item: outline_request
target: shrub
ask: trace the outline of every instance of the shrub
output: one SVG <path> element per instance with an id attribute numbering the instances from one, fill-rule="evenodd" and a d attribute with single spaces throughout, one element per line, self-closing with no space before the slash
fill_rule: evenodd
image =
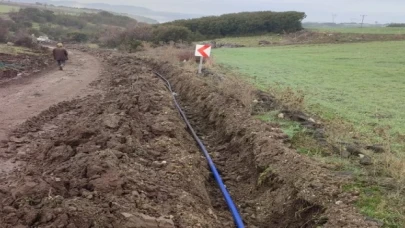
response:
<path id="1" fill-rule="evenodd" d="M 133 52 L 137 50 L 140 47 L 142 47 L 142 42 L 138 40 L 128 40 L 130 41 L 126 41 L 124 44 L 128 50 L 129 52 Z"/>
<path id="2" fill-rule="evenodd" d="M 27 33 L 28 32 L 22 31 L 16 34 L 14 42 L 16 46 L 21 46 L 29 48 L 35 48 L 38 46 L 37 42 L 33 39 L 34 38 Z"/>
<path id="3" fill-rule="evenodd" d="M 40 26 L 40 32 L 41 32 L 46 35 L 50 37 L 51 39 L 56 40 L 62 40 L 63 38 L 67 36 L 68 31 L 63 28 L 64 27 L 58 26 L 53 26 L 46 24 Z"/>
<path id="4" fill-rule="evenodd" d="M 73 33 L 68 33 L 67 35 L 70 40 L 75 42 L 84 43 L 82 42 L 87 42 L 89 38 L 87 34 L 79 32 L 71 32 Z"/>
<path id="5" fill-rule="evenodd" d="M 0 26 L 0 42 L 7 42 L 8 35 L 8 31 L 9 32 L 7 27 Z"/>
<path id="6" fill-rule="evenodd" d="M 195 53 L 192 51 L 185 50 L 180 52 L 177 55 L 178 60 L 181 61 L 185 61 L 194 60 L 195 58 Z"/>
<path id="7" fill-rule="evenodd" d="M 0 42 L 6 42 L 8 37 L 9 28 L 8 23 L 4 20 L 0 18 Z"/>
<path id="8" fill-rule="evenodd" d="M 187 28 L 182 26 L 170 25 L 165 25 L 163 26 L 158 26 L 154 31 L 154 40 L 157 44 L 159 42 L 163 42 L 167 43 L 171 41 L 177 42 L 180 41 L 190 41 L 192 35 L 191 31 Z"/>
<path id="9" fill-rule="evenodd" d="M 102 34 L 99 39 L 101 46 L 112 48 L 117 47 L 122 43 L 122 37 L 121 35 L 123 31 L 123 29 L 113 26 L 108 26 L 102 33 Z"/>
<path id="10" fill-rule="evenodd" d="M 137 23 L 134 25 L 130 25 L 123 33 L 123 37 L 124 35 L 126 40 L 131 39 L 133 39 L 143 41 L 149 41 L 152 39 L 153 35 L 153 27 L 150 25 L 143 23 Z"/>
<path id="11" fill-rule="evenodd" d="M 32 23 L 28 21 L 24 21 L 23 23 L 22 21 L 22 25 L 27 28 L 31 28 L 33 25 Z"/>
<path id="12" fill-rule="evenodd" d="M 127 50 L 130 52 L 136 51 L 140 47 L 142 47 L 142 41 L 149 41 L 152 37 L 153 28 L 149 25 L 141 23 L 137 23 L 124 30 L 111 26 L 106 29 L 99 39 L 101 45 L 106 47 L 115 48 L 119 47 Z"/>

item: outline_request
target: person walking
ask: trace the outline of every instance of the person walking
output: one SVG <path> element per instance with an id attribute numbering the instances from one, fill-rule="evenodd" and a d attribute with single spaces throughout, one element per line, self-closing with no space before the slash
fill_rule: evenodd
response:
<path id="1" fill-rule="evenodd" d="M 54 49 L 53 50 L 53 54 L 54 58 L 57 62 L 60 70 L 63 70 L 63 68 L 65 64 L 66 60 L 68 60 L 68 53 L 64 47 L 63 49 L 63 45 L 62 43 L 58 43 L 56 48 Z"/>

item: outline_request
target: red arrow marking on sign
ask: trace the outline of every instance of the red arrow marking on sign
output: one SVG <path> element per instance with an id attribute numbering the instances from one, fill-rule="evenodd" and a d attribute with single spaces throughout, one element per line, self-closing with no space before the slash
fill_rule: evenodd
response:
<path id="1" fill-rule="evenodd" d="M 208 45 L 204 45 L 204 46 L 197 50 L 203 57 L 207 58 L 210 57 L 206 54 L 208 53 L 205 53 L 205 50 L 210 48 L 212 46 Z"/>

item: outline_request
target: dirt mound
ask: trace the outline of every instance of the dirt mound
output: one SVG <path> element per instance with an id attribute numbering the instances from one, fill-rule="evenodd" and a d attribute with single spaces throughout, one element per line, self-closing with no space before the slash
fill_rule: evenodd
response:
<path id="1" fill-rule="evenodd" d="M 213 83 L 204 78 L 197 78 L 193 72 L 187 73 L 183 70 L 170 65 L 150 60 L 155 69 L 167 76 L 173 84 L 198 132 L 204 136 L 205 143 L 207 143 L 231 193 L 239 204 L 245 220 L 249 225 L 259 227 L 377 227 L 376 223 L 369 221 L 358 213 L 352 205 L 357 200 L 357 192 L 343 192 L 342 187 L 348 180 L 333 173 L 326 167 L 286 147 L 285 141 L 288 137 L 275 125 L 263 123 L 251 117 L 251 107 L 246 105 L 240 89 L 235 89 L 232 94 L 225 95 L 224 91 L 217 86 L 217 82 Z M 220 88 L 233 86 L 229 84 Z M 227 83 L 225 79 L 222 83 Z"/>
<path id="2" fill-rule="evenodd" d="M 5 170 L 0 176 L 0 227 L 112 227 L 156 228 L 167 227 L 233 227 L 232 219 L 214 182 L 211 177 L 204 159 L 183 124 L 163 83 L 153 75 L 152 68 L 167 76 L 173 84 L 189 116 L 213 157 L 230 193 L 233 197 L 248 227 L 378 227 L 359 215 L 351 205 L 356 199 L 356 193 L 345 193 L 340 189 L 346 180 L 333 174 L 326 168 L 286 147 L 283 141 L 287 138 L 276 126 L 262 123 L 251 118 L 251 110 L 238 94 L 230 94 L 220 90 L 206 79 L 201 79 L 176 67 L 150 59 L 140 59 L 135 56 L 103 53 L 107 69 L 98 85 L 106 90 L 101 96 L 91 96 L 75 101 L 60 103 L 25 123 L 6 141 L 0 143 L 0 154 L 17 167 L 18 171 Z"/>
<path id="3" fill-rule="evenodd" d="M 24 77 L 37 73 L 41 71 L 52 63 L 51 54 L 46 50 L 40 50 L 42 51 L 37 51 L 33 53 L 27 54 L 10 54 L 0 53 L 0 85 L 13 79 L 19 76 Z"/>
<path id="4" fill-rule="evenodd" d="M 7 158 L 11 163 L 16 162 L 21 164 L 18 171 L 2 173 L 0 180 L 0 227 L 148 227 L 232 227 L 232 219 L 220 198 L 211 201 L 210 189 L 216 188 L 210 181 L 208 170 L 203 159 L 172 104 L 171 97 L 162 82 L 157 78 L 135 58 L 124 58 L 115 61 L 100 83 L 107 91 L 101 96 L 92 96 L 54 106 L 37 117 L 31 119 L 17 129 L 7 142 L 2 142 L 0 154 Z"/>

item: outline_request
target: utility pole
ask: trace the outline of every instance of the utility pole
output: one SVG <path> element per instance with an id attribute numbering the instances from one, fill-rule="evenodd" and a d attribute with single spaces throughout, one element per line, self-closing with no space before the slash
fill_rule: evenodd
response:
<path id="1" fill-rule="evenodd" d="M 338 16 L 336 14 L 332 14 L 332 22 L 335 23 L 335 18 Z"/>
<path id="2" fill-rule="evenodd" d="M 362 19 L 361 26 L 361 28 L 363 28 L 364 20 L 367 15 L 361 15 Z"/>

